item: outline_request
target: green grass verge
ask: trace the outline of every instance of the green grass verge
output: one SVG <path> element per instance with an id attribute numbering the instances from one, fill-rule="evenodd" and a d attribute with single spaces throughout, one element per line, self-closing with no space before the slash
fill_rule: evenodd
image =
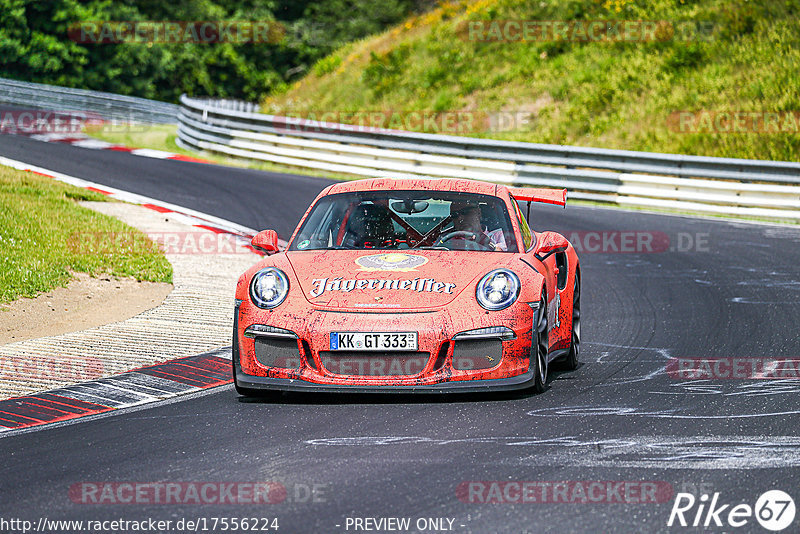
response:
<path id="1" fill-rule="evenodd" d="M 104 273 L 120 277 L 131 277 L 138 280 L 170 283 L 172 279 L 172 267 L 163 254 L 140 232 L 116 219 L 80 206 L 77 201 L 107 201 L 106 196 L 61 183 L 49 178 L 0 166 L 0 245 L 4 253 L 0 256 L 0 302 L 7 303 L 22 297 L 32 297 L 58 286 L 64 286 L 71 278 L 70 271 L 88 273 L 94 276 Z M 107 236 L 112 234 L 137 237 L 124 240 L 119 248 L 87 245 L 87 236 Z M 125 246 L 131 244 L 148 243 L 148 246 Z"/>
<path id="2" fill-rule="evenodd" d="M 145 148 L 172 152 L 192 156 L 197 156 L 193 152 L 187 151 L 178 146 L 175 141 L 177 137 L 177 129 L 176 125 L 160 124 L 140 124 L 131 126 L 124 125 L 114 126 L 89 126 L 85 127 L 85 133 L 91 137 L 115 144 L 139 148 Z"/>

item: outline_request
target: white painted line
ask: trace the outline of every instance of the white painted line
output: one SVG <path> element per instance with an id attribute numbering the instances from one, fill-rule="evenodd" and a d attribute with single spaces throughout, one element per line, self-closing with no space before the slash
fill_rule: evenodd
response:
<path id="1" fill-rule="evenodd" d="M 131 371 L 120 375 L 111 376 L 104 379 L 112 383 L 116 380 L 124 380 L 124 384 L 129 388 L 140 388 L 146 390 L 152 391 L 156 394 L 160 395 L 173 393 L 177 394 L 193 390 L 192 386 L 187 385 L 180 382 L 171 381 L 164 378 L 146 374 L 135 371 Z"/>
<path id="2" fill-rule="evenodd" d="M 108 142 L 90 138 L 72 142 L 72 145 L 84 148 L 95 149 L 105 149 L 114 145 Z"/>
<path id="3" fill-rule="evenodd" d="M 46 133 L 44 134 L 39 134 L 31 135 L 30 138 L 36 140 L 46 142 L 56 142 L 65 139 L 87 138 L 86 134 L 78 133 L 69 134 L 53 133 Z"/>
<path id="4" fill-rule="evenodd" d="M 155 398 L 165 398 L 177 392 L 164 389 L 155 389 L 150 387 L 146 387 L 127 379 L 127 376 L 122 376 L 118 375 L 110 377 L 104 379 L 104 383 L 111 387 L 116 387 L 125 391 L 135 392 L 139 394 L 146 395 Z"/>
<path id="5" fill-rule="evenodd" d="M 105 150 L 115 148 L 119 149 L 120 145 L 89 137 L 86 133 L 78 132 L 69 134 L 50 132 L 51 133 L 31 134 L 33 135 L 21 134 L 31 139 L 43 142 L 54 142 L 67 143 L 81 148 Z M 154 149 L 122 147 L 128 149 L 124 151 L 134 155 L 158 159 L 182 160 L 188 156 Z M 212 163 L 201 159 L 187 157 L 193 161 L 200 163 Z"/>
<path id="6" fill-rule="evenodd" d="M 159 159 L 166 159 L 170 157 L 175 156 L 176 154 L 168 152 L 152 149 L 133 149 L 130 153 L 135 155 L 142 156 Z"/>

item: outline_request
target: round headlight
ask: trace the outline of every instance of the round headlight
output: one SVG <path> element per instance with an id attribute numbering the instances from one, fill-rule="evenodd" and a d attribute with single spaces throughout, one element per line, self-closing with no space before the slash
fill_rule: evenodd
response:
<path id="1" fill-rule="evenodd" d="M 484 308 L 491 311 L 503 310 L 515 302 L 518 297 L 520 290 L 520 282 L 518 276 L 512 271 L 505 269 L 498 269 L 487 274 L 481 279 L 476 288 L 476 297 L 479 304 Z"/>
<path id="2" fill-rule="evenodd" d="M 273 308 L 281 304 L 287 296 L 289 288 L 289 281 L 285 274 L 279 269 L 273 267 L 269 267 L 259 271 L 253 276 L 250 286 L 250 295 L 253 303 L 262 308 Z"/>

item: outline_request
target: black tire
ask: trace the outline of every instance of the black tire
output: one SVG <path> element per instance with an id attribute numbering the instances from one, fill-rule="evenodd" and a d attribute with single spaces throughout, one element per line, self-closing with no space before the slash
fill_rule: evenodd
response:
<path id="1" fill-rule="evenodd" d="M 548 324 L 546 297 L 543 290 L 543 294 L 539 303 L 539 307 L 535 315 L 535 323 L 532 330 L 531 360 L 534 367 L 534 382 L 530 390 L 536 393 L 541 393 L 545 391 L 548 371 L 548 361 L 549 343 L 547 330 Z"/>
<path id="2" fill-rule="evenodd" d="M 579 275 L 576 272 L 574 282 L 572 316 L 572 334 L 569 352 L 563 361 L 562 367 L 566 370 L 574 370 L 578 368 L 579 364 L 580 340 L 581 331 L 580 320 L 580 294 L 581 288 Z"/>

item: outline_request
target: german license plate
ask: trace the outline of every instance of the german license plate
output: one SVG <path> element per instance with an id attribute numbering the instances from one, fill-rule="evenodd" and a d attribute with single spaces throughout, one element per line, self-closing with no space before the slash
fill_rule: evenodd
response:
<path id="1" fill-rule="evenodd" d="M 368 333 L 360 332 L 332 332 L 330 335 L 330 351 L 360 351 L 373 351 L 377 350 L 384 351 L 417 351 L 418 345 L 418 337 L 416 332 L 404 332 L 378 333 L 372 332 Z"/>

